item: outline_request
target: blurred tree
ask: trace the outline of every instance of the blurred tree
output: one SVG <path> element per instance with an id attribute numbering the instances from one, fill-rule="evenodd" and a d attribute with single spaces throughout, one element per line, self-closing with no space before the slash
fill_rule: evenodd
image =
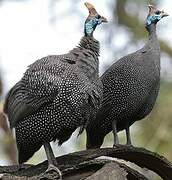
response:
<path id="1" fill-rule="evenodd" d="M 17 150 L 16 152 L 16 147 L 15 142 L 12 136 L 11 132 L 7 123 L 6 117 L 5 116 L 2 112 L 2 106 L 1 104 L 0 116 L 0 129 L 2 129 L 4 133 L 2 136 L 3 136 L 3 137 L 0 143 L 4 144 L 3 145 L 3 148 L 5 153 L 7 156 L 9 160 L 12 164 L 17 164 L 16 154 Z M 2 88 L 3 90 L 2 83 L 2 79 L 0 75 L 0 97 L 2 94 Z M 0 102 L 1 103 L 2 105 L 2 102 Z"/>
<path id="2" fill-rule="evenodd" d="M 3 140 L 1 142 L 3 145 L 3 149 L 7 157 L 11 164 L 17 164 L 17 156 L 16 145 L 11 132 L 9 128 L 7 123 L 6 118 L 2 112 L 0 112 L 0 127 L 4 132 L 3 136 Z"/>
<path id="3" fill-rule="evenodd" d="M 141 40 L 148 36 L 146 31 L 143 31 L 143 23 L 141 19 L 139 17 L 139 12 L 143 12 L 143 9 L 147 8 L 147 2 L 145 1 L 127 0 L 117 0 L 117 3 L 115 7 L 114 8 L 114 17 L 118 17 L 118 25 L 122 25 L 128 28 L 128 31 L 133 35 L 132 38 L 133 42 L 135 40 Z M 172 47 L 169 46 L 168 42 L 165 41 L 160 39 L 160 42 L 161 50 L 166 53 L 171 57 L 172 57 Z M 135 6 L 135 8 L 132 8 L 135 11 L 130 12 L 131 8 L 129 11 L 127 11 L 128 8 L 126 7 L 130 4 L 131 7 Z M 156 3 L 158 6 L 159 1 L 157 1 Z M 155 2 L 150 1 L 150 3 L 152 2 L 154 5 L 154 3 Z M 136 11 L 135 12 L 135 13 L 132 12 Z"/>
<path id="4" fill-rule="evenodd" d="M 2 80 L 0 75 L 0 97 L 2 94 Z"/>
<path id="5" fill-rule="evenodd" d="M 172 155 L 171 151 L 172 147 L 172 143 L 171 141 L 172 135 L 171 131 L 172 125 L 172 120 L 171 122 L 172 117 L 172 113 L 171 109 L 172 105 L 172 93 L 171 95 L 172 89 L 172 83 L 162 82 L 161 85 L 161 90 L 155 107 L 150 116 L 144 121 L 137 124 L 141 127 L 142 127 L 140 134 L 141 145 L 142 144 L 149 149 L 160 153 L 165 156 L 169 159 L 172 160 Z"/>

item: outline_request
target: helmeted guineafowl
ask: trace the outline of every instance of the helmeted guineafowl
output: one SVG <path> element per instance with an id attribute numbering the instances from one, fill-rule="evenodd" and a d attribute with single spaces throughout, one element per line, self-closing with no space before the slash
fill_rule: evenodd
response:
<path id="1" fill-rule="evenodd" d="M 9 92 L 6 99 L 4 107 L 4 112 L 7 114 L 11 128 L 15 127 L 16 133 L 16 139 L 18 151 L 18 155 L 19 163 L 26 162 L 35 152 L 39 150 L 42 145 L 44 145 L 49 165 L 49 170 L 52 169 L 58 170 L 55 166 L 55 158 L 49 142 L 58 140 L 60 146 L 65 141 L 69 139 L 72 133 L 79 127 L 85 128 L 90 118 L 94 116 L 99 107 L 101 102 L 102 84 L 99 78 L 99 42 L 93 37 L 93 33 L 97 26 L 103 22 L 107 22 L 106 18 L 98 14 L 93 6 L 89 3 L 85 3 L 85 4 L 89 11 L 89 15 L 85 22 L 84 29 L 84 35 L 78 46 L 72 50 L 68 54 L 60 55 L 56 55 L 48 56 L 38 60 L 29 66 L 23 77 Z"/>
<path id="2" fill-rule="evenodd" d="M 160 11 L 156 9 L 153 5 L 149 5 L 149 14 L 146 21 L 146 28 L 149 34 L 149 37 L 147 42 L 143 48 L 139 50 L 120 59 L 116 62 L 102 75 L 101 80 L 103 84 L 103 99 L 102 106 L 98 112 L 95 120 L 90 122 L 87 128 L 87 148 L 97 148 L 101 146 L 103 142 L 105 135 L 113 130 L 114 138 L 114 146 L 119 143 L 118 140 L 117 132 L 126 129 L 127 144 L 131 146 L 131 141 L 129 128 L 134 122 L 142 119 L 150 113 L 154 105 L 159 91 L 160 81 L 160 49 L 156 33 L 156 25 L 158 21 L 167 15 L 164 11 Z"/>

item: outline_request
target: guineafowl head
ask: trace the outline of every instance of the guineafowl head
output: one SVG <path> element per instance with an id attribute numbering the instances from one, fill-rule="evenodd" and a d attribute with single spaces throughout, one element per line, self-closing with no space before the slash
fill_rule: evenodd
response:
<path id="1" fill-rule="evenodd" d="M 168 14 L 166 12 L 159 10 L 153 5 L 148 5 L 149 9 L 149 13 L 147 17 L 146 24 L 147 29 L 151 24 L 155 24 L 164 17 L 168 16 Z"/>
<path id="2" fill-rule="evenodd" d="M 85 22 L 84 29 L 85 36 L 91 36 L 92 38 L 94 30 L 96 29 L 97 25 L 99 25 L 104 22 L 107 22 L 107 19 L 104 17 L 98 14 L 96 10 L 93 5 L 87 2 L 86 1 L 85 5 L 88 9 L 89 11 L 89 15 L 86 20 Z"/>

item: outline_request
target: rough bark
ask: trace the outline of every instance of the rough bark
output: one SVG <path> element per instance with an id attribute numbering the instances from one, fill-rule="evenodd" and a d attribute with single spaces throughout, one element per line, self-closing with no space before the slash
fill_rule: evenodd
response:
<path id="1" fill-rule="evenodd" d="M 109 163 L 108 163 L 102 167 L 102 168 L 92 175 L 89 177 L 85 179 L 88 180 L 107 180 L 107 177 L 110 180 L 116 179 L 117 180 L 127 180 L 127 172 L 117 164 L 113 162 Z"/>
<path id="2" fill-rule="evenodd" d="M 95 149 L 77 152 L 62 156 L 56 158 L 57 162 L 58 162 L 58 166 L 61 171 L 63 175 L 63 180 L 74 180 L 85 179 L 89 180 L 89 176 L 91 176 L 96 180 L 103 173 L 104 179 L 111 179 L 109 178 L 115 175 L 119 177 L 121 176 L 121 180 L 126 179 L 133 180 L 137 179 L 142 180 L 148 179 L 142 175 L 135 170 L 131 168 L 124 164 L 114 161 L 107 159 L 106 160 L 102 159 L 94 159 L 103 156 L 113 157 L 126 160 L 134 163 L 141 167 L 145 167 L 148 169 L 153 171 L 161 176 L 165 180 L 169 180 L 172 176 L 172 163 L 163 157 L 155 153 L 142 148 L 131 147 L 127 146 L 119 146 L 115 148 L 109 148 Z M 22 166 L 0 167 L 0 174 L 2 175 L 1 179 L 22 179 L 20 180 L 27 179 L 58 179 L 58 175 L 54 172 L 44 175 L 45 176 L 39 174 L 43 173 L 47 168 L 47 161 L 43 161 L 45 162 L 39 164 L 35 166 L 28 165 Z M 114 167 L 114 171 L 112 172 L 113 167 Z"/>

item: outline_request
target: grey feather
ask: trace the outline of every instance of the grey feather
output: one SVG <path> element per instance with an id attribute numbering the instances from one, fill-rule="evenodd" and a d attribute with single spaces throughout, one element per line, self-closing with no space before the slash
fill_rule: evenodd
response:
<path id="1" fill-rule="evenodd" d="M 102 145 L 105 135 L 112 131 L 112 122 L 115 121 L 117 126 L 117 132 L 125 129 L 136 121 L 141 120 L 150 113 L 154 105 L 159 91 L 160 81 L 160 49 L 158 41 L 156 36 L 155 29 L 154 25 L 151 26 L 152 30 L 149 36 L 149 40 L 143 48 L 135 52 L 120 59 L 116 62 L 102 75 L 101 80 L 103 84 L 103 97 L 102 106 L 98 112 L 94 121 L 90 121 L 87 130 L 87 148 L 99 147 Z"/>
<path id="2" fill-rule="evenodd" d="M 101 104 L 102 90 L 102 84 L 98 77 L 99 77 L 99 62 L 98 58 L 99 54 L 99 42 L 92 37 L 83 37 L 80 42 L 79 46 L 70 51 L 68 54 L 47 56 L 35 62 L 29 66 L 23 77 L 10 91 L 7 96 L 4 108 L 4 112 L 8 115 L 11 127 L 15 127 L 17 144 L 19 152 L 19 161 L 20 163 L 24 162 L 33 155 L 34 152 L 37 151 L 44 142 L 50 142 L 54 140 L 58 140 L 60 145 L 65 141 L 69 139 L 72 133 L 80 126 L 82 130 L 87 126 L 89 119 L 93 119 Z M 22 152 L 28 152 L 27 156 L 22 156 Z"/>

